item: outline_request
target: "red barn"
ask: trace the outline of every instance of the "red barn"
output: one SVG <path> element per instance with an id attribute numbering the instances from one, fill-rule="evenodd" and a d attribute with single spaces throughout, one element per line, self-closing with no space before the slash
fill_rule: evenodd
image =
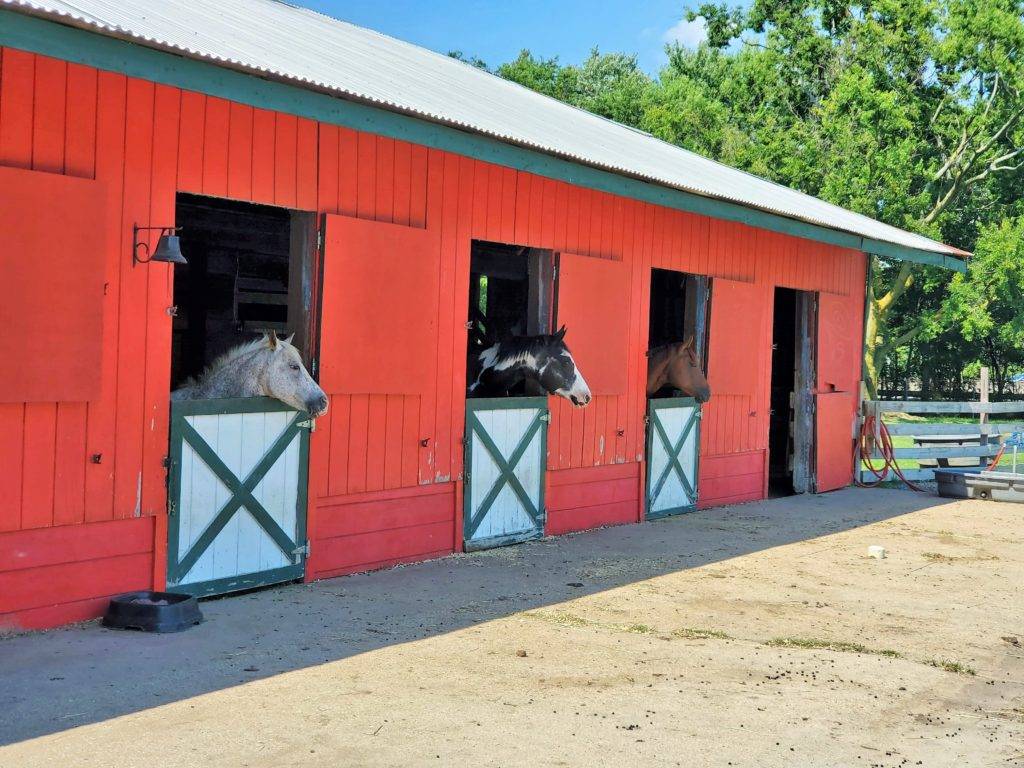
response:
<path id="1" fill-rule="evenodd" d="M 658 516 L 785 493 L 837 489 L 853 479 L 852 432 L 858 399 L 867 254 L 961 268 L 961 252 L 714 163 L 630 129 L 571 108 L 452 59 L 273 0 L 227 0 L 215 3 L 78 0 L 1 0 L 0 16 L 0 315 L 0 627 L 39 628 L 96 616 L 114 592 L 170 586 L 204 595 L 299 578 L 310 580 L 525 539 Z M 273 401 L 214 401 L 170 406 L 169 391 L 224 349 L 263 328 L 289 332 L 330 399 L 330 411 L 315 423 Z M 505 399 L 467 400 L 467 365 L 480 331 L 549 333 L 560 324 L 595 397 L 584 410 L 528 390 Z M 692 336 L 696 337 L 714 396 L 702 409 L 685 397 L 646 397 L 646 349 Z M 188 266 L 144 260 L 174 226 Z"/>

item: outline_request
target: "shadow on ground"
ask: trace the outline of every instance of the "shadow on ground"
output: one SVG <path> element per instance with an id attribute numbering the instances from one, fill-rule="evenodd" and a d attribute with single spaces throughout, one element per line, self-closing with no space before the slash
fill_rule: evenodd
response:
<path id="1" fill-rule="evenodd" d="M 387 646 L 399 644 L 643 580 L 866 525 L 942 503 L 938 498 L 908 492 L 849 489 L 819 496 L 794 497 L 697 512 L 659 522 L 605 529 L 377 572 L 267 590 L 202 603 L 207 622 L 182 634 L 158 635 L 105 630 L 96 623 L 0 640 L 0 745 L 57 732 L 290 671 L 326 663 Z"/>

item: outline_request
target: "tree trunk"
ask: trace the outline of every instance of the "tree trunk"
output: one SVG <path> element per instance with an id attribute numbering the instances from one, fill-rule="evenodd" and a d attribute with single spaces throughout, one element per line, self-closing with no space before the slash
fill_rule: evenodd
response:
<path id="1" fill-rule="evenodd" d="M 877 400 L 880 373 L 888 353 L 917 334 L 915 330 L 898 339 L 889 339 L 889 320 L 899 299 L 914 281 L 913 265 L 904 261 L 885 294 L 876 298 L 872 275 L 877 274 L 876 256 L 868 255 L 872 260 L 867 287 L 867 299 L 868 309 L 865 327 L 865 382 L 869 398 Z"/>

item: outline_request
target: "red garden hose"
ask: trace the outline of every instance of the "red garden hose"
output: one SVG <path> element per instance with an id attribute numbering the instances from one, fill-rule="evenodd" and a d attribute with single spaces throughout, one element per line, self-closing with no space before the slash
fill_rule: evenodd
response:
<path id="1" fill-rule="evenodd" d="M 895 458 L 890 434 L 884 422 L 879 421 L 879 434 L 880 438 L 878 448 L 884 462 L 882 468 L 876 468 L 871 460 L 872 447 L 875 442 L 874 437 L 875 416 L 869 415 L 864 419 L 857 445 L 856 453 L 857 459 L 863 463 L 876 479 L 871 482 L 863 482 L 858 471 L 855 481 L 858 486 L 865 487 L 875 487 L 888 480 L 890 472 L 912 490 L 923 492 L 926 490 L 907 479 L 898 466 Z"/>
<path id="2" fill-rule="evenodd" d="M 985 471 L 993 471 L 998 465 L 1004 453 L 1006 447 L 1005 442 L 1000 445 L 999 450 L 987 467 Z"/>

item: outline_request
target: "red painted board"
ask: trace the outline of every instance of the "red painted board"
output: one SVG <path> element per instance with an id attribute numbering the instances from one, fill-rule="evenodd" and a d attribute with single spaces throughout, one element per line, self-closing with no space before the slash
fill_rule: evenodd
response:
<path id="1" fill-rule="evenodd" d="M 847 486 L 851 483 L 853 475 L 853 428 L 857 403 L 857 394 L 852 392 L 836 392 L 816 395 L 816 434 L 817 460 L 816 475 L 818 492 L 833 490 Z"/>
<path id="2" fill-rule="evenodd" d="M 626 393 L 629 319 L 629 267 L 623 262 L 565 253 L 561 253 L 559 263 L 557 321 L 567 327 L 566 342 L 593 395 L 617 395 Z"/>
<path id="3" fill-rule="evenodd" d="M 824 293 L 819 294 L 817 353 L 818 377 L 816 418 L 817 490 L 822 492 L 847 486 L 853 479 L 853 425 L 859 398 L 859 388 L 863 342 L 863 301 L 861 295 L 853 293 L 847 296 Z"/>
<path id="4" fill-rule="evenodd" d="M 839 391 L 857 391 L 860 382 L 862 342 L 862 326 L 861 315 L 863 302 L 860 296 L 853 297 L 821 292 L 819 296 L 818 321 L 818 390 L 825 393 Z"/>
<path id="5" fill-rule="evenodd" d="M 60 565 L 150 552 L 154 542 L 153 517 L 141 517 L 95 523 L 78 524 L 0 533 L 0 572 Z"/>
<path id="6" fill-rule="evenodd" d="M 418 394 L 425 392 L 433 375 L 437 343 L 437 311 L 439 268 L 439 244 L 436 232 L 405 226 L 327 214 L 324 254 L 322 333 L 320 368 L 320 383 L 327 393 Z"/>
<path id="7" fill-rule="evenodd" d="M 559 535 L 571 532 L 589 530 L 600 527 L 636 523 L 637 517 L 638 499 L 561 510 L 550 510 L 544 531 L 546 535 Z"/>
<path id="8" fill-rule="evenodd" d="M 753 395 L 758 387 L 760 357 L 756 344 L 767 293 L 763 287 L 749 283 L 717 278 L 712 282 L 711 313 L 708 335 L 708 379 L 712 395 Z"/>
<path id="9" fill-rule="evenodd" d="M 7 366 L 0 380 L 0 402 L 88 401 L 96 398 L 100 391 L 106 238 L 103 224 L 107 220 L 108 190 L 104 183 L 80 178 L 0 166 L 0 284 L 4 293 L 0 305 L 0 359 L 17 360 L 17 366 Z"/>

